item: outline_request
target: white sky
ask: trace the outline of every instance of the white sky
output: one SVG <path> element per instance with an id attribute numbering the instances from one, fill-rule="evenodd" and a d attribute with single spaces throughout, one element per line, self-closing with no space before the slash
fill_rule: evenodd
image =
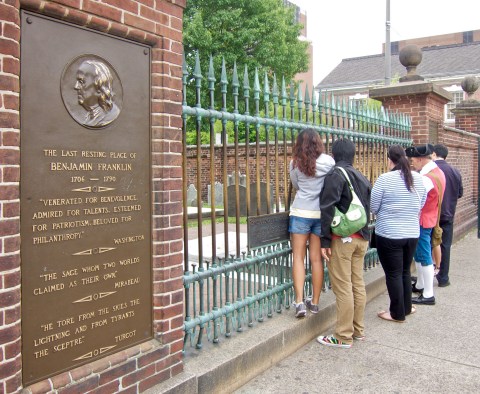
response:
<path id="1" fill-rule="evenodd" d="M 307 11 L 307 38 L 313 43 L 314 59 L 313 83 L 317 84 L 345 58 L 378 54 L 382 53 L 382 46 L 386 38 L 386 0 L 289 0 Z M 391 24 L 390 37 L 392 41 L 480 29 L 480 0 L 390 0 L 390 18 Z"/>

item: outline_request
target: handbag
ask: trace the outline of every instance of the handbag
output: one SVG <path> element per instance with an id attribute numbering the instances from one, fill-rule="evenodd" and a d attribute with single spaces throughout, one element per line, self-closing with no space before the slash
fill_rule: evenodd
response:
<path id="1" fill-rule="evenodd" d="M 346 213 L 342 213 L 339 209 L 335 207 L 334 216 L 331 225 L 331 229 L 332 233 L 341 237 L 347 237 L 361 230 L 367 223 L 367 217 L 365 209 L 354 190 L 346 171 L 340 167 L 336 167 L 339 168 L 346 178 L 348 185 L 352 194 L 352 200 Z"/>
<path id="2" fill-rule="evenodd" d="M 431 240 L 431 244 L 432 248 L 434 248 L 442 244 L 442 240 L 443 230 L 440 226 L 439 224 L 440 220 L 441 209 L 442 199 L 442 187 L 437 177 L 432 174 L 432 176 L 435 180 L 437 187 L 439 191 L 438 210 L 438 213 L 437 222 L 435 226 L 432 231 Z"/>
<path id="3" fill-rule="evenodd" d="M 439 225 L 437 225 L 433 228 L 432 232 L 431 243 L 432 248 L 434 248 L 442 244 L 442 240 L 443 230 Z"/>

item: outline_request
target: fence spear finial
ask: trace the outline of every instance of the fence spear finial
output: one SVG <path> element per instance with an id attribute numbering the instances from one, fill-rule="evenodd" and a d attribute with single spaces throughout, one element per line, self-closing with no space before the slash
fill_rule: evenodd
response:
<path id="1" fill-rule="evenodd" d="M 220 82 L 221 86 L 221 91 L 222 93 L 226 93 L 227 91 L 228 80 L 227 79 L 226 69 L 225 60 L 223 56 L 222 58 L 222 63 L 221 78 Z"/>
<path id="2" fill-rule="evenodd" d="M 264 79 L 264 102 L 269 102 L 269 98 L 270 92 L 269 84 L 267 72 L 265 70 Z"/>
<path id="3" fill-rule="evenodd" d="M 201 74 L 201 69 L 200 62 L 199 53 L 197 50 L 195 57 L 195 61 L 194 78 L 195 76 L 196 80 L 200 80 L 203 78 Z"/>
<path id="4" fill-rule="evenodd" d="M 273 102 L 274 104 L 278 104 L 278 97 L 279 95 L 277 81 L 276 75 L 274 72 L 273 79 L 273 85 L 272 90 Z"/>
<path id="5" fill-rule="evenodd" d="M 210 55 L 209 68 L 208 74 L 208 78 L 207 78 L 210 83 L 214 83 L 216 80 L 214 74 L 213 57 L 214 56 Z"/>
<path id="6" fill-rule="evenodd" d="M 238 78 L 238 75 L 236 61 L 234 61 L 233 75 L 232 78 L 232 86 L 238 88 L 240 86 Z"/>
<path id="7" fill-rule="evenodd" d="M 305 90 L 304 101 L 305 104 L 307 108 L 310 103 L 310 99 L 308 87 L 308 84 L 306 84 Z"/>

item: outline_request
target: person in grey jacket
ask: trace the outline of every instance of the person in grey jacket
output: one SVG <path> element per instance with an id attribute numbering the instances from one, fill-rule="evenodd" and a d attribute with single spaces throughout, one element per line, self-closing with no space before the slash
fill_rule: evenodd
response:
<path id="1" fill-rule="evenodd" d="M 290 216 L 289 231 L 291 235 L 293 262 L 293 277 L 295 297 L 295 316 L 298 318 L 306 316 L 307 307 L 312 313 L 319 313 L 318 305 L 324 276 L 320 250 L 320 242 L 321 230 L 319 197 L 321 192 L 326 174 L 334 167 L 335 163 L 332 158 L 324 153 L 324 145 L 318 133 L 313 129 L 305 129 L 299 133 L 293 151 L 293 156 L 290 166 L 290 177 L 293 187 L 297 190 L 294 201 L 290 209 Z M 305 266 L 304 266 L 307 242 L 309 247 L 309 258 L 311 263 L 313 295 L 304 299 Z"/>

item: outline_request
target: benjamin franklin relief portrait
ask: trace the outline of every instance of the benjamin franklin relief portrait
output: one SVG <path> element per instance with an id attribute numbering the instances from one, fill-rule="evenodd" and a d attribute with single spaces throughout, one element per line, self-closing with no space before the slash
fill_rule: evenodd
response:
<path id="1" fill-rule="evenodd" d="M 120 115 L 122 100 L 122 89 L 120 81 L 113 67 L 104 60 L 97 56 L 93 55 L 86 55 L 73 60 L 66 68 L 62 77 L 62 97 L 67 110 L 76 122 L 87 128 L 102 128 L 113 122 Z"/>

